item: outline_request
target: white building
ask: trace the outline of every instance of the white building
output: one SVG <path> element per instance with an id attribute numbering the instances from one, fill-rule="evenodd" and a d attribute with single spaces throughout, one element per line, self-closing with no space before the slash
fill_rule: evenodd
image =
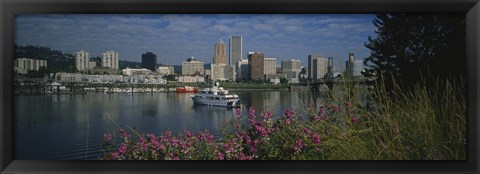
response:
<path id="1" fill-rule="evenodd" d="M 83 82 L 87 80 L 86 76 L 85 74 L 75 73 L 57 73 L 55 77 L 55 80 L 61 82 Z"/>
<path id="2" fill-rule="evenodd" d="M 164 79 L 163 79 L 161 75 L 148 75 L 144 77 L 143 84 L 154 84 L 158 85 L 161 84 L 165 84 L 168 82 Z"/>
<path id="3" fill-rule="evenodd" d="M 15 72 L 22 74 L 27 74 L 29 70 L 37 71 L 41 68 L 39 67 L 43 67 L 47 68 L 47 61 L 45 60 L 39 60 L 24 58 L 19 58 L 14 61 L 14 68 Z"/>
<path id="4" fill-rule="evenodd" d="M 205 82 L 204 77 L 200 76 L 179 76 L 178 78 L 178 82 L 183 83 L 201 83 Z"/>
<path id="5" fill-rule="evenodd" d="M 235 80 L 235 68 L 236 67 L 223 64 L 211 64 L 211 71 L 210 69 L 211 79 L 214 80 Z"/>
<path id="6" fill-rule="evenodd" d="M 267 75 L 272 74 L 276 74 L 276 58 L 264 58 L 264 74 Z"/>
<path id="7" fill-rule="evenodd" d="M 161 75 L 167 75 L 174 74 L 174 67 L 172 66 L 159 66 L 156 71 Z"/>
<path id="8" fill-rule="evenodd" d="M 90 67 L 90 53 L 83 50 L 76 52 L 75 62 L 75 66 L 78 71 L 83 71 L 88 69 L 92 69 Z"/>
<path id="9" fill-rule="evenodd" d="M 112 84 L 118 82 L 123 82 L 123 80 L 124 80 L 122 75 L 87 75 L 87 79 L 89 83 L 96 84 Z"/>
<path id="10" fill-rule="evenodd" d="M 94 61 L 90 61 L 89 64 L 89 69 L 95 69 L 96 67 L 96 62 Z"/>
<path id="11" fill-rule="evenodd" d="M 247 79 L 249 78 L 249 72 L 248 59 L 242 59 L 242 60 L 237 62 L 236 67 L 236 78 L 240 78 Z"/>
<path id="12" fill-rule="evenodd" d="M 204 63 L 192 58 L 191 58 L 186 61 L 188 62 L 182 62 L 182 69 L 181 74 L 184 76 L 188 76 L 192 75 L 196 73 L 199 73 L 200 75 L 204 75 Z"/>
<path id="13" fill-rule="evenodd" d="M 127 84 L 139 84 L 144 81 L 144 75 L 131 75 L 129 76 L 123 76 L 123 82 Z"/>
<path id="14" fill-rule="evenodd" d="M 119 65 L 118 53 L 114 51 L 108 51 L 102 54 L 102 67 L 108 67 L 110 69 L 119 69 Z"/>
<path id="15" fill-rule="evenodd" d="M 122 74 L 127 76 L 136 75 L 147 75 L 151 73 L 152 72 L 148 69 L 144 68 L 138 69 L 127 68 L 122 70 Z"/>
<path id="16" fill-rule="evenodd" d="M 309 55 L 308 58 L 308 77 L 314 80 L 323 78 L 328 72 L 328 59 L 325 58 L 321 55 Z"/>
<path id="17" fill-rule="evenodd" d="M 287 75 L 286 76 L 287 80 L 291 83 L 299 83 L 299 77 L 301 70 L 301 61 L 296 59 L 289 59 L 291 60 L 282 61 L 281 64 L 282 69 L 282 73 Z"/>

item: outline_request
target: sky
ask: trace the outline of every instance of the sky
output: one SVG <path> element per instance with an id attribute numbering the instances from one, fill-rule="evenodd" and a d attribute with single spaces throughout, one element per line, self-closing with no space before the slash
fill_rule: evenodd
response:
<path id="1" fill-rule="evenodd" d="M 141 53 L 152 52 L 157 55 L 157 62 L 169 65 L 179 65 L 189 57 L 194 57 L 206 63 L 211 63 L 214 55 L 214 47 L 216 42 L 223 39 L 228 55 L 228 43 L 230 35 L 239 35 L 243 37 L 243 57 L 247 58 L 247 51 L 264 52 L 265 57 L 277 58 L 277 65 L 281 60 L 298 59 L 302 61 L 302 66 L 307 66 L 307 55 L 319 54 L 325 57 L 333 57 L 335 66 L 344 66 L 349 52 L 354 52 L 356 59 L 362 59 L 369 56 L 370 52 L 364 45 L 369 36 L 375 37 L 375 28 L 372 22 L 375 16 L 367 14 L 237 14 L 147 14 L 132 15 L 98 14 L 55 14 L 49 15 L 41 14 L 33 15 L 18 15 L 15 19 L 15 42 L 19 45 L 29 45 L 44 46 L 64 52 L 73 54 L 81 50 L 89 52 L 92 57 L 100 56 L 104 52 L 111 50 L 118 52 L 120 60 L 141 62 Z"/>

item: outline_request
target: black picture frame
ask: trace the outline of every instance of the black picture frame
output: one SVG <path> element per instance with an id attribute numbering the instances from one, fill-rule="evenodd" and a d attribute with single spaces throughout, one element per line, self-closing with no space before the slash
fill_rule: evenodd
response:
<path id="1" fill-rule="evenodd" d="M 329 173 L 333 172 L 346 173 L 404 173 L 408 172 L 427 173 L 479 173 L 479 111 L 479 96 L 480 66 L 479 62 L 480 54 L 480 3 L 476 0 L 438 0 L 434 1 L 420 0 L 286 0 L 137 0 L 98 0 L 0 0 L 1 19 L 0 74 L 0 173 L 147 173 L 153 172 L 164 173 L 242 173 L 246 172 L 265 173 Z M 28 13 L 35 13 L 48 14 L 52 13 L 65 14 L 122 14 L 179 13 L 192 14 L 201 13 L 205 14 L 220 13 L 282 14 L 303 13 L 448 13 L 461 13 L 466 15 L 467 31 L 467 57 L 468 81 L 467 110 L 468 114 L 467 123 L 468 128 L 467 137 L 467 161 L 461 161 L 30 161 L 13 160 L 13 65 L 14 29 L 14 15 Z"/>

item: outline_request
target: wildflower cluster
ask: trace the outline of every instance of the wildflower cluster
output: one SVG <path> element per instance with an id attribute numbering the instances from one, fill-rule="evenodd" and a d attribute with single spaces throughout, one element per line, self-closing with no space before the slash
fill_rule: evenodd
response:
<path id="1" fill-rule="evenodd" d="M 235 109 L 236 113 L 232 120 L 230 126 L 222 137 L 215 137 L 207 131 L 199 131 L 195 133 L 185 130 L 174 136 L 170 130 L 157 135 L 153 134 L 138 134 L 135 130 L 129 131 L 121 129 L 117 132 L 105 133 L 103 139 L 105 154 L 101 159 L 110 160 L 280 160 L 303 159 L 327 159 L 329 154 L 323 150 L 331 145 L 327 142 L 333 137 L 341 140 L 350 135 L 334 133 L 340 129 L 332 129 L 332 125 L 349 125 L 348 122 L 355 124 L 360 123 L 360 117 L 355 112 L 354 106 L 349 102 L 344 105 L 321 105 L 317 110 L 313 104 L 309 104 L 307 112 L 286 108 L 278 119 L 273 119 L 274 113 L 270 111 L 262 111 L 258 113 L 255 108 L 248 108 L 248 115 L 243 116 L 240 108 Z M 343 124 L 331 124 L 334 120 L 338 120 L 342 116 Z M 310 116 L 307 120 L 301 119 L 306 116 Z M 246 118 L 246 122 L 242 122 L 243 118 Z"/>

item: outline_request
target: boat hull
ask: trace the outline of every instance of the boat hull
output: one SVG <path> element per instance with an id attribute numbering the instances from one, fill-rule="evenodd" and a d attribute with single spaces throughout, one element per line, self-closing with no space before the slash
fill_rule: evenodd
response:
<path id="1" fill-rule="evenodd" d="M 191 97 L 194 103 L 194 104 L 205 105 L 212 106 L 229 107 L 240 107 L 240 100 L 214 100 L 201 98 L 197 98 L 193 96 Z"/>
<path id="2" fill-rule="evenodd" d="M 196 93 L 199 91 L 195 88 L 191 89 L 181 88 L 176 88 L 176 92 L 181 93 L 188 93 L 191 92 Z"/>

